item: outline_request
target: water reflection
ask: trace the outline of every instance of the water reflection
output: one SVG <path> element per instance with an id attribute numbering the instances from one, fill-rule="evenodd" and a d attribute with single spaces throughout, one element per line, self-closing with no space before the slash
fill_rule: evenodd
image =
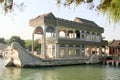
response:
<path id="1" fill-rule="evenodd" d="M 107 66 L 105 70 L 105 74 L 104 77 L 105 75 L 105 80 L 120 80 L 120 67 L 115 67 Z"/>
<path id="2" fill-rule="evenodd" d="M 0 80 L 120 80 L 120 68 L 102 66 L 96 65 L 97 66 L 93 65 L 95 66 L 89 65 L 91 66 L 86 65 L 74 66 L 56 67 L 52 67 L 42 68 L 33 68 L 35 69 L 27 68 L 23 68 L 7 67 L 7 68 L 2 65 L 1 66 L 1 61 L 0 64 Z"/>
<path id="3" fill-rule="evenodd" d="M 99 77 L 103 75 L 102 70 L 99 68 L 93 67 L 83 66 L 85 67 L 75 66 L 77 67 L 73 66 L 72 67 L 66 66 L 68 67 L 60 67 L 54 68 L 56 67 L 48 68 L 32 69 L 15 68 L 9 67 L 11 68 L 4 68 L 2 75 L 0 77 L 1 77 L 0 79 L 9 80 L 94 80 L 92 79 L 97 80 L 102 80 L 102 77 Z"/>
<path id="4" fill-rule="evenodd" d="M 21 72 L 21 71 L 15 68 L 13 69 L 14 68 L 9 69 L 11 68 L 4 68 L 3 73 L 1 77 L 5 80 L 19 80 L 20 78 L 20 76 L 19 76 Z"/>

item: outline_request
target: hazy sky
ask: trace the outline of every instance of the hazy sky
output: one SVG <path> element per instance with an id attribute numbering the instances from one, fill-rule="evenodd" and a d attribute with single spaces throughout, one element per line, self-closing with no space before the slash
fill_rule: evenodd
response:
<path id="1" fill-rule="evenodd" d="M 56 0 L 15 0 L 18 4 L 23 1 L 25 6 L 24 5 L 24 9 L 21 11 L 19 11 L 20 8 L 16 10 L 15 11 L 15 12 L 9 15 L 5 16 L 2 14 L 4 13 L 0 13 L 0 38 L 3 37 L 7 39 L 14 35 L 19 36 L 23 39 L 30 39 L 32 38 L 32 34 L 33 28 L 29 26 L 29 20 L 38 16 L 38 15 L 42 15 L 42 14 L 51 12 L 57 17 L 58 17 L 70 20 L 74 20 L 75 17 L 78 17 L 86 19 L 93 21 L 100 26 L 104 28 L 105 32 L 104 30 L 103 36 L 106 39 L 111 40 L 116 39 L 120 39 L 120 23 L 119 23 L 115 25 L 112 23 L 108 24 L 110 23 L 108 22 L 106 16 L 101 15 L 103 14 L 97 14 L 99 13 L 93 10 L 89 10 L 88 8 L 88 4 L 87 6 L 83 5 L 81 5 L 77 7 L 72 6 L 68 7 L 63 7 L 61 4 L 61 7 L 57 7 L 56 2 Z M 97 1 L 99 0 L 95 0 Z"/>

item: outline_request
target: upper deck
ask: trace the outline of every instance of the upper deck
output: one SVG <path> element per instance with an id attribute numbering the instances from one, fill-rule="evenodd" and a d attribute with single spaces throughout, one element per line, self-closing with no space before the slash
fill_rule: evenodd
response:
<path id="1" fill-rule="evenodd" d="M 105 30 L 101 27 L 100 27 L 92 21 L 87 20 L 76 17 L 74 20 L 74 21 L 67 20 L 59 18 L 57 18 L 51 13 L 47 13 L 49 14 L 44 14 L 39 16 L 34 19 L 31 19 L 29 23 L 31 27 L 32 26 L 36 28 L 34 32 L 35 33 L 43 35 L 39 38 L 39 42 L 42 44 L 46 43 L 47 44 L 51 44 L 49 43 L 55 44 L 59 43 L 60 44 L 79 44 L 88 45 L 86 44 L 91 45 L 96 45 L 100 46 L 101 45 L 105 45 L 107 44 L 106 41 L 103 41 L 102 34 L 104 31 Z"/>

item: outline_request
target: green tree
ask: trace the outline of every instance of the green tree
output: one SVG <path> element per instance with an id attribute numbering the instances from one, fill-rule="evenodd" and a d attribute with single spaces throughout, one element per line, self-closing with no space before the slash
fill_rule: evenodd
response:
<path id="1" fill-rule="evenodd" d="M 35 40 L 34 45 L 35 45 L 34 49 L 38 51 L 42 50 L 41 49 L 41 44 L 39 44 L 38 40 Z"/>
<path id="2" fill-rule="evenodd" d="M 6 43 L 4 38 L 0 38 L 0 43 Z"/>
<path id="3" fill-rule="evenodd" d="M 25 44 L 26 50 L 27 48 L 30 52 L 32 48 L 32 41 L 30 40 L 25 40 Z"/>
<path id="4" fill-rule="evenodd" d="M 25 41 L 23 40 L 18 36 L 12 36 L 9 40 L 9 42 L 7 43 L 11 44 L 13 42 L 18 42 L 21 46 L 25 48 Z"/>
<path id="5" fill-rule="evenodd" d="M 27 48 L 30 52 L 32 48 L 32 40 L 25 40 L 25 44 L 26 50 Z M 38 42 L 38 40 L 35 40 L 34 43 L 34 50 L 39 50 L 40 51 L 41 50 L 41 46 Z"/>

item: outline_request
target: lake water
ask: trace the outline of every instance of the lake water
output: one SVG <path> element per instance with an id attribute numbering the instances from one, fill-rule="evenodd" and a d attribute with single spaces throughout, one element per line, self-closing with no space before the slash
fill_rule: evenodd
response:
<path id="1" fill-rule="evenodd" d="M 101 65 L 86 65 L 70 66 L 58 67 L 54 67 L 38 68 L 23 68 L 7 67 L 3 66 L 5 65 L 4 60 L 0 58 L 0 80 L 120 80 L 120 67 L 105 66 Z"/>

